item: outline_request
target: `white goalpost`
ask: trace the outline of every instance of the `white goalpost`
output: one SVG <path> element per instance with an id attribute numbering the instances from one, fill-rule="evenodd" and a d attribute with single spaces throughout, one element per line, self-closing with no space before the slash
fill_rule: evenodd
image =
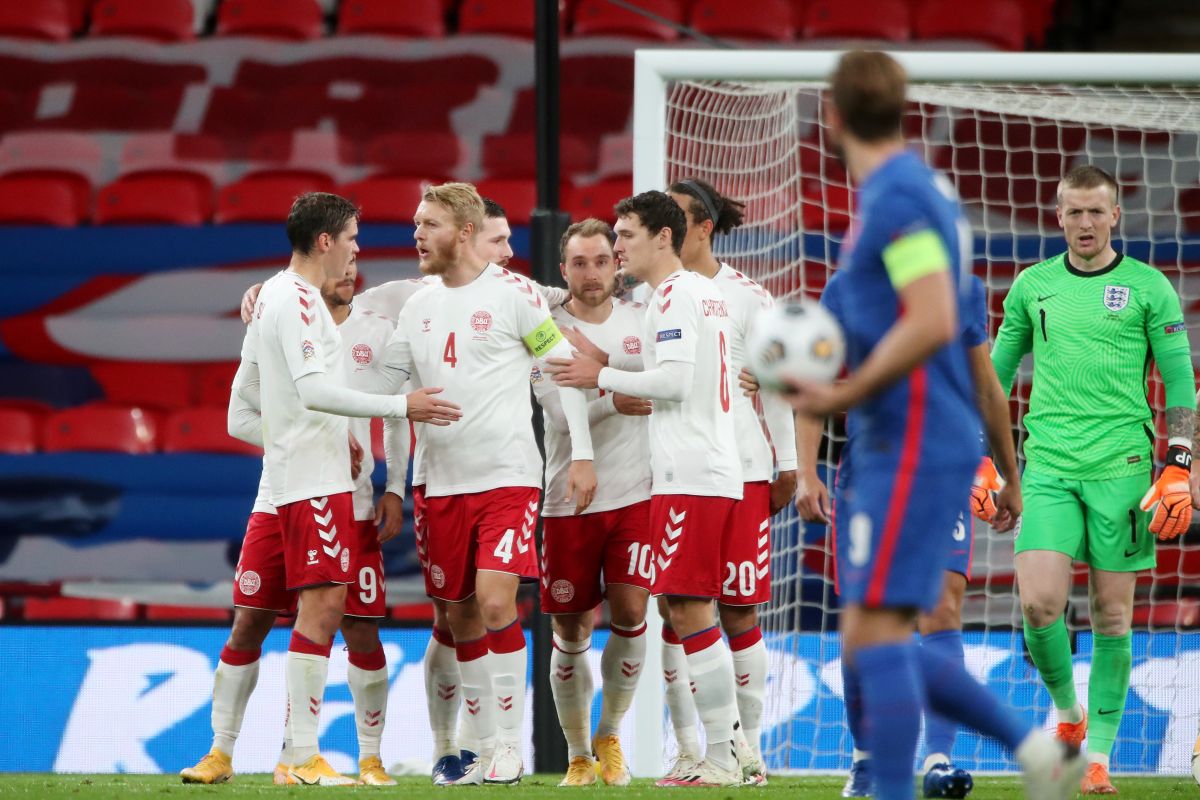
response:
<path id="1" fill-rule="evenodd" d="M 1094 163 L 1115 175 L 1121 185 L 1120 249 L 1162 269 L 1180 293 L 1193 343 L 1200 324 L 1200 55 L 949 53 L 894 52 L 912 81 L 904 131 L 911 145 L 955 183 L 973 229 L 975 270 L 987 283 L 992 336 L 999 323 L 1002 300 L 1017 271 L 1066 249 L 1054 216 L 1054 190 L 1063 172 L 1080 163 Z M 634 190 L 663 189 L 671 181 L 696 175 L 747 206 L 745 226 L 715 242 L 718 255 L 780 297 L 819 296 L 853 213 L 853 188 L 827 143 L 821 103 L 826 80 L 841 53 L 832 51 L 715 51 L 642 49 L 635 55 Z M 847 770 L 851 751 L 842 708 L 837 618 L 827 531 L 801 523 L 787 510 L 774 520 L 772 564 L 774 598 L 762 615 L 773 665 L 763 723 L 765 758 L 773 772 Z M 1134 664 L 1129 699 L 1111 764 L 1116 773 L 1187 774 L 1200 715 L 1200 537 L 1194 535 L 1160 546 L 1158 568 L 1139 579 L 1135 611 Z M 1054 719 L 1049 699 L 1025 653 L 1013 575 L 1011 538 L 976 524 L 972 577 L 964 610 L 968 667 L 1036 724 L 1049 727 Z M 634 717 L 640 745 L 631 757 L 636 774 L 660 774 L 664 755 L 675 750 L 670 728 L 663 720 L 657 646 L 651 645 Z M 1078 573 L 1066 615 L 1075 648 L 1075 680 L 1085 697 L 1091 646 L 1086 580 Z M 958 765 L 981 772 L 1015 769 L 998 745 L 961 731 L 953 755 Z M 1030 391 L 1028 361 L 1014 388 L 1016 431 Z M 830 481 L 841 427 L 830 427 L 832 445 L 821 454 Z M 1162 386 L 1152 379 L 1149 400 L 1162 412 Z"/>

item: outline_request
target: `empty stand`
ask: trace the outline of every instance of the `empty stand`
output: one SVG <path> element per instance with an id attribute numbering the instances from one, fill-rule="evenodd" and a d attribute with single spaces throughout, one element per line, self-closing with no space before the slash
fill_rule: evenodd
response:
<path id="1" fill-rule="evenodd" d="M 338 189 L 338 193 L 348 198 L 362 210 L 363 219 L 371 224 L 381 222 L 411 224 L 425 188 L 429 185 L 429 181 L 419 178 L 377 176 L 343 185 Z"/>
<path id="2" fill-rule="evenodd" d="M 912 35 L 912 15 L 908 0 L 861 0 L 855 3 L 847 3 L 840 0 L 811 0 L 807 6 L 802 27 L 802 36 L 806 39 L 867 39 L 899 42 L 909 40 Z"/>
<path id="3" fill-rule="evenodd" d="M 89 369 L 102 388 L 107 402 L 160 409 L 174 409 L 189 406 L 193 401 L 193 366 L 184 364 L 119 361 L 95 362 Z"/>
<path id="4" fill-rule="evenodd" d="M 214 181 L 221 181 L 227 172 L 227 161 L 233 157 L 220 138 L 199 134 L 178 134 L 163 132 L 134 134 L 127 137 L 122 147 L 117 166 L 123 174 L 151 171 L 177 171 L 202 172 Z"/>
<path id="5" fill-rule="evenodd" d="M 991 0 L 987 3 L 964 3 L 957 0 L 921 0 L 917 6 L 914 18 L 914 37 L 921 40 L 937 40 L 972 41 L 1006 50 L 1020 50 L 1024 47 L 1025 33 L 1024 13 L 1019 0 Z"/>
<path id="6" fill-rule="evenodd" d="M 90 201 L 90 187 L 81 208 L 78 194 L 76 176 L 65 174 L 29 173 L 17 173 L 0 177 L 0 224 L 55 225 L 65 227 L 75 226 L 87 218 Z"/>
<path id="7" fill-rule="evenodd" d="M 615 5 L 603 0 L 581 0 L 574 11 L 572 31 L 577 36 L 625 36 L 672 42 L 679 37 L 678 29 L 671 24 L 683 23 L 683 4 L 678 0 L 639 0 L 638 6 L 649 14 L 640 14 Z"/>
<path id="8" fill-rule="evenodd" d="M 198 404 L 226 408 L 229 401 L 232 382 L 238 368 L 238 361 L 207 364 L 198 367 L 198 381 L 199 385 Z"/>
<path id="9" fill-rule="evenodd" d="M 142 454 L 154 452 L 157 448 L 158 430 L 157 422 L 152 414 L 135 407 L 107 406 L 84 406 L 58 412 L 49 416 L 43 425 L 42 446 L 45 452 L 74 451 L 92 451 Z"/>
<path id="10" fill-rule="evenodd" d="M 263 450 L 228 435 L 227 413 L 225 409 L 214 407 L 197 407 L 177 410 L 169 415 L 165 423 L 162 438 L 162 451 L 168 453 L 195 452 L 261 455 Z"/>
<path id="11" fill-rule="evenodd" d="M 0 140 L 0 174 L 17 170 L 44 169 L 77 173 L 86 177 L 91 181 L 99 181 L 104 169 L 104 154 L 98 137 L 87 133 L 47 131 L 33 132 L 26 131 L 9 133 Z"/>
<path id="12" fill-rule="evenodd" d="M 459 8 L 459 34 L 499 34 L 529 38 L 534 35 L 535 25 L 534 3 L 519 2 L 515 4 L 509 0 L 465 0 Z M 560 24 L 565 25 L 566 15 L 560 13 Z"/>
<path id="13" fill-rule="evenodd" d="M 342 34 L 370 34 L 430 38 L 440 38 L 446 34 L 445 9 L 442 0 L 406 0 L 402 4 L 391 0 L 341 0 L 338 17 L 338 32 Z M 533 7 L 531 3 L 519 3 L 514 5 Z"/>
<path id="14" fill-rule="evenodd" d="M 537 194 L 536 181 L 531 179 L 502 179 L 488 179 L 477 182 L 476 187 L 481 195 L 492 199 L 505 209 L 508 221 L 513 225 L 524 225 L 529 223 L 532 210 L 537 206 Z"/>
<path id="15" fill-rule="evenodd" d="M 624 131 L 628 126 L 632 108 L 632 94 L 623 91 L 599 87 L 581 88 L 571 90 L 563 89 L 560 94 L 561 131 L 565 135 L 573 135 L 596 141 L 602 134 Z M 517 92 L 507 131 L 509 133 L 534 133 L 536 124 L 534 89 L 527 89 Z"/>
<path id="16" fill-rule="evenodd" d="M 23 0 L 19 2 L 9 2 L 0 4 L 0 37 L 8 37 L 49 41 L 64 41 L 70 38 L 73 29 L 71 9 L 65 0 Z"/>
<path id="17" fill-rule="evenodd" d="M 536 178 L 536 136 L 532 133 L 489 135 L 483 142 L 483 167 L 489 177 Z M 559 143 L 559 163 L 562 174 L 566 177 L 594 172 L 596 168 L 597 152 L 595 145 L 577 136 L 563 135 Z"/>
<path id="18" fill-rule="evenodd" d="M 193 38 L 195 17 L 193 6 L 189 0 L 99 0 L 92 8 L 90 34 L 94 36 L 127 36 L 145 38 L 163 42 L 185 41 Z"/>
<path id="19" fill-rule="evenodd" d="M 0 453 L 20 455 L 34 453 L 37 449 L 37 418 L 28 411 L 0 406 Z"/>
<path id="20" fill-rule="evenodd" d="M 459 137 L 443 132 L 413 133 L 401 132 L 377 135 L 367 141 L 359 160 L 364 163 L 398 175 L 420 175 L 435 178 L 452 175 L 462 158 L 462 147 Z"/>
<path id="21" fill-rule="evenodd" d="M 230 619 L 231 613 L 229 609 L 200 606 L 151 605 L 145 605 L 145 620 L 152 621 L 177 621 L 181 622 L 194 621 L 213 622 L 211 621 L 226 622 Z"/>
<path id="22" fill-rule="evenodd" d="M 235 36 L 252 36 L 283 40 L 299 41 L 320 38 L 323 33 L 323 12 L 316 0 L 224 0 L 218 9 L 216 30 L 218 35 Z"/>
<path id="23" fill-rule="evenodd" d="M 281 222 L 285 220 L 295 199 L 303 193 L 314 191 L 333 191 L 333 182 L 328 175 L 313 171 L 289 170 L 258 172 L 226 186 L 219 193 L 215 218 L 217 223 L 248 222 Z"/>
<path id="24" fill-rule="evenodd" d="M 711 36 L 768 41 L 789 41 L 795 38 L 796 31 L 792 5 L 788 0 L 700 0 L 690 7 L 689 24 L 698 31 Z"/>
<path id="25" fill-rule="evenodd" d="M 94 221 L 98 224 L 156 224 L 201 225 L 212 219 L 214 200 L 214 189 L 211 178 L 201 173 L 177 170 L 143 172 L 127 175 L 101 189 L 97 195 Z"/>
<path id="26" fill-rule="evenodd" d="M 572 221 L 578 221 L 588 217 L 595 217 L 610 223 L 615 220 L 614 207 L 616 203 L 632 194 L 632 181 L 627 178 L 616 178 L 585 185 L 570 185 L 563 194 L 562 206 L 571 216 Z"/>
<path id="27" fill-rule="evenodd" d="M 24 599 L 24 619 L 40 621 L 70 620 L 87 621 L 132 621 L 138 618 L 138 607 L 135 602 L 123 600 L 64 597 L 45 597 L 29 596 Z"/>

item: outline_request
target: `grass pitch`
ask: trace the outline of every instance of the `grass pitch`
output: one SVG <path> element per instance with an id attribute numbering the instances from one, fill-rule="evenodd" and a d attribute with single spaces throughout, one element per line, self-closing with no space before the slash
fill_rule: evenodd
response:
<path id="1" fill-rule="evenodd" d="M 324 789 L 313 787 L 274 787 L 268 774 L 238 775 L 232 783 L 217 786 L 183 785 L 175 775 L 64 775 L 17 773 L 0 775 L 0 796 L 44 800 L 95 798 L 202 798 L 235 800 L 297 794 L 342 796 L 348 793 L 358 798 L 400 796 L 406 800 L 445 799 L 457 793 L 503 795 L 540 800 L 551 798 L 561 799 L 572 794 L 584 795 L 591 800 L 658 800 L 693 797 L 715 800 L 739 796 L 745 800 L 800 800 L 838 798 L 843 779 L 836 777 L 772 777 L 766 787 L 727 789 L 658 789 L 648 780 L 638 780 L 627 788 L 611 788 L 600 785 L 572 790 L 557 788 L 558 775 L 528 775 L 518 787 L 432 787 L 427 778 L 400 778 L 398 788 L 356 787 L 341 789 Z M 1117 776 L 1115 782 L 1122 796 L 1136 800 L 1195 800 L 1200 797 L 1200 789 L 1191 778 L 1129 778 Z M 970 797 L 974 800 L 1006 800 L 1024 797 L 1017 778 L 980 776 Z"/>

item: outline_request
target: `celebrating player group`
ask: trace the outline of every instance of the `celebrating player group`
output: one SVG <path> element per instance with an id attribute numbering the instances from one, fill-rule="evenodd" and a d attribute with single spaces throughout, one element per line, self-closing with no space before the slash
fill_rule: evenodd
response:
<path id="1" fill-rule="evenodd" d="M 803 519 L 832 524 L 842 644 L 842 685 L 854 754 L 843 796 L 906 800 L 915 794 L 913 765 L 924 717 L 926 797 L 966 797 L 974 779 L 950 759 L 958 724 L 998 740 L 1020 763 L 1032 799 L 1115 792 L 1107 765 L 1129 686 L 1135 576 L 1154 564 L 1154 542 L 1186 531 L 1192 512 L 1193 370 L 1179 299 L 1161 272 L 1114 251 L 1110 234 L 1119 217 L 1116 182 L 1098 167 L 1076 167 L 1059 184 L 1057 209 L 1068 252 L 1021 272 L 1005 300 L 1003 325 L 990 352 L 983 285 L 972 276 L 971 236 L 951 184 L 906 149 L 901 130 L 907 87 L 903 69 L 885 54 L 855 50 L 842 57 L 832 77 L 826 113 L 831 136 L 858 192 L 857 214 L 820 304 L 846 346 L 843 379 L 832 383 L 793 373 L 762 380 L 756 333 L 775 312 L 771 294 L 713 253 L 713 240 L 742 225 L 744 206 L 695 176 L 621 200 L 612 218 L 576 221 L 561 237 L 560 267 L 566 290 L 540 286 L 507 268 L 510 230 L 503 210 L 464 182 L 429 186 L 414 213 L 420 279 L 387 283 L 354 297 L 359 210 L 344 198 L 317 192 L 297 198 L 286 223 L 293 254 L 288 268 L 246 293 L 244 345 L 228 408 L 230 434 L 265 448 L 262 477 L 235 575 L 235 618 L 213 680 L 213 747 L 182 779 L 200 784 L 226 782 L 264 640 L 279 614 L 296 615 L 286 661 L 287 704 L 276 784 L 393 784 L 379 756 L 389 682 L 377 621 L 386 613 L 381 545 L 399 534 L 410 462 L 416 548 L 435 619 L 423 667 L 438 786 L 520 782 L 527 654 L 516 603 L 520 582 L 536 580 L 553 628 L 550 686 L 570 756 L 562 786 L 630 783 L 618 731 L 643 676 L 650 596 L 662 614 L 662 679 L 679 753 L 658 786 L 758 786 L 768 778 L 760 743 L 769 664 L 757 608 L 771 598 L 771 518 L 794 500 Z M 964 664 L 961 608 L 970 570 L 973 517 L 1013 532 L 1026 643 L 1059 714 L 1056 736 L 1031 726 L 970 676 Z M 331 646 L 338 629 L 346 640 L 359 746 L 359 776 L 340 775 L 319 753 L 318 734 Z M 1095 648 L 1086 708 L 1076 697 L 1064 610 L 1075 558 L 1090 565 Z M 1019 361 L 1031 352 L 1035 366 L 1023 474 L 1019 474 L 1007 398 Z M 1153 424 L 1144 386 L 1151 357 L 1167 386 L 1168 466 L 1153 480 Z M 845 411 L 847 437 L 831 499 L 816 468 L 824 418 Z M 593 724 L 592 627 L 599 605 L 607 603 L 611 632 L 600 661 L 601 711 Z M 388 481 L 378 502 L 372 492 L 369 419 L 383 419 Z M 530 423 L 534 399 L 546 420 L 544 465 Z M 613 294 L 629 277 L 641 283 L 641 303 Z"/>

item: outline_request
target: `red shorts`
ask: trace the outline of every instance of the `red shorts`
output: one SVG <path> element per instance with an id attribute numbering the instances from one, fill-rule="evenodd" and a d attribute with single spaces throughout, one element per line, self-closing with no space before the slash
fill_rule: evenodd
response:
<path id="1" fill-rule="evenodd" d="M 283 538 L 287 588 L 294 589 L 333 583 L 348 584 L 354 581 L 352 566 L 353 550 L 357 548 L 359 535 L 353 513 L 351 492 L 343 493 L 298 501 L 277 507 Z"/>
<path id="2" fill-rule="evenodd" d="M 358 539 L 352 555 L 353 565 L 353 581 L 347 588 L 345 614 L 349 616 L 371 618 L 385 617 L 387 613 L 382 551 L 378 538 L 378 530 L 372 520 L 361 520 L 356 522 Z"/>
<path id="3" fill-rule="evenodd" d="M 770 570 L 770 483 L 766 481 L 744 483 L 743 499 L 735 504 L 731 520 L 732 535 L 724 539 L 722 552 L 723 570 L 722 587 L 719 602 L 729 605 L 755 605 L 768 602 L 771 595 Z"/>
<path id="4" fill-rule="evenodd" d="M 537 579 L 538 566 L 534 535 L 539 510 L 540 490 L 532 487 L 504 487 L 476 493 L 423 498 L 424 516 L 421 526 L 419 554 L 423 549 L 427 592 L 433 597 L 452 602 L 464 600 L 474 594 L 476 571 L 483 570 L 507 573 L 530 579 Z"/>
<path id="5" fill-rule="evenodd" d="M 233 592 L 233 602 L 236 606 L 295 614 L 298 594 L 287 589 L 282 530 L 278 515 L 255 511 L 249 517 L 236 571 Z"/>
<path id="6" fill-rule="evenodd" d="M 724 573 L 724 554 L 728 547 L 726 540 L 734 537 L 733 524 L 734 508 L 738 501 L 725 497 L 688 495 L 655 495 L 651 498 L 650 525 L 652 537 L 656 537 L 653 594 L 661 595 L 721 599 Z"/>
<path id="7" fill-rule="evenodd" d="M 595 608 L 605 596 L 605 585 L 626 584 L 650 591 L 653 578 L 653 556 L 649 532 L 650 501 L 644 501 L 621 508 L 576 516 L 546 517 L 543 521 L 543 545 L 541 565 L 541 607 L 548 614 L 584 612 Z"/>

